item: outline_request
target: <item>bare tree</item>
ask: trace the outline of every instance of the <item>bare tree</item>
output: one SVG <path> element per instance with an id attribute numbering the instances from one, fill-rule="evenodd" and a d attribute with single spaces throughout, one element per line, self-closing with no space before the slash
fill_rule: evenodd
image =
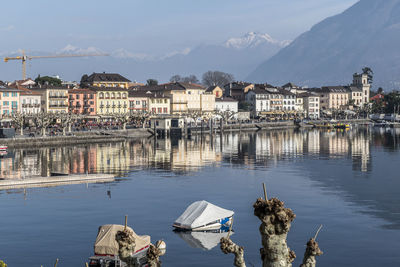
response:
<path id="1" fill-rule="evenodd" d="M 132 114 L 131 115 L 131 119 L 134 123 L 138 125 L 142 125 L 143 129 L 144 127 L 145 129 L 146 123 L 150 118 L 153 114 L 152 112 L 144 112 L 140 111 L 142 112 L 136 112 Z"/>
<path id="2" fill-rule="evenodd" d="M 61 113 L 59 117 L 58 118 L 60 121 L 60 125 L 62 128 L 64 137 L 66 134 L 66 129 L 68 129 L 68 133 L 72 131 L 72 123 L 78 120 L 79 116 L 78 114 L 70 113 Z"/>
<path id="3" fill-rule="evenodd" d="M 184 77 L 180 80 L 183 82 L 188 83 L 199 83 L 199 82 L 198 78 L 194 75 L 193 74 L 186 77 Z"/>
<path id="4" fill-rule="evenodd" d="M 232 74 L 226 73 L 219 71 L 208 71 L 202 75 L 202 83 L 206 86 L 223 86 L 234 81 L 234 77 Z"/>
<path id="5" fill-rule="evenodd" d="M 237 113 L 233 111 L 227 110 L 224 111 L 218 110 L 216 112 L 215 110 L 215 115 L 216 115 L 221 118 L 222 121 L 226 122 L 233 118 Z"/>
<path id="6" fill-rule="evenodd" d="M 13 124 L 20 130 L 20 135 L 22 136 L 23 134 L 24 126 L 26 122 L 27 117 L 25 113 L 15 112 L 17 113 L 12 113 L 11 116 Z"/>
<path id="7" fill-rule="evenodd" d="M 122 129 L 125 130 L 126 130 L 126 126 L 129 121 L 131 121 L 131 115 L 128 113 L 115 113 L 111 115 L 118 121 L 118 122 L 122 124 Z"/>
<path id="8" fill-rule="evenodd" d="M 174 75 L 170 78 L 170 82 L 178 82 L 182 81 L 182 77 L 179 75 Z"/>
<path id="9" fill-rule="evenodd" d="M 36 127 L 39 127 L 41 130 L 42 136 L 46 136 L 46 130 L 54 121 L 54 114 L 52 113 L 39 112 L 41 113 L 34 114 L 34 119 Z"/>
<path id="10" fill-rule="evenodd" d="M 170 82 L 176 82 L 193 83 L 199 83 L 199 82 L 198 78 L 194 75 L 193 74 L 185 77 L 183 77 L 179 75 L 175 75 L 170 78 Z"/>

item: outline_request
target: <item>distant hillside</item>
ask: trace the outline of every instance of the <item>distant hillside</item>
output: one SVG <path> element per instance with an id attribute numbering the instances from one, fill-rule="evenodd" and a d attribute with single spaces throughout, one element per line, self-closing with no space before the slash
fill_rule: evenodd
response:
<path id="1" fill-rule="evenodd" d="M 265 82 L 281 85 L 289 81 L 302 85 L 315 86 L 341 84 L 346 84 L 350 82 L 354 72 L 360 71 L 363 66 L 370 66 L 374 72 L 374 87 L 383 86 L 388 89 L 400 88 L 400 0 L 361 0 L 341 14 L 328 18 L 319 23 L 293 41 L 290 45 L 284 48 L 274 56 L 267 60 L 259 66 L 246 78 L 250 81 Z"/>

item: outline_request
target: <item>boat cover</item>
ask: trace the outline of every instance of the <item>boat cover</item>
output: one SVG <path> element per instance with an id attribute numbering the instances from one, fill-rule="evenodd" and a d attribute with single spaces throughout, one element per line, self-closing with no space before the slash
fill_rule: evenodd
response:
<path id="1" fill-rule="evenodd" d="M 119 246 L 116 240 L 116 235 L 118 231 L 123 231 L 125 226 L 121 225 L 109 224 L 105 225 L 99 227 L 98 235 L 95 242 L 94 249 L 95 254 L 100 255 L 118 255 Z M 136 246 L 135 248 L 135 252 L 140 250 L 144 248 L 150 244 L 150 236 L 146 235 L 140 236 L 135 233 L 132 228 L 128 227 L 126 228 L 132 232 L 135 239 Z"/>
<path id="2" fill-rule="evenodd" d="M 175 232 L 190 246 L 194 248 L 199 248 L 205 250 L 210 250 L 212 249 L 220 243 L 220 239 L 227 236 L 227 232 L 197 232 L 189 231 L 191 232 L 185 231 L 186 232 L 179 231 L 181 232 Z M 235 232 L 231 232 L 231 237 L 234 233 Z"/>
<path id="3" fill-rule="evenodd" d="M 216 221 L 222 219 L 233 216 L 234 212 L 230 210 L 227 210 L 212 204 L 206 201 L 202 200 L 203 201 L 197 201 L 191 204 L 184 212 L 175 222 L 175 225 L 177 225 L 181 228 L 190 229 L 194 229 L 208 224 Z"/>

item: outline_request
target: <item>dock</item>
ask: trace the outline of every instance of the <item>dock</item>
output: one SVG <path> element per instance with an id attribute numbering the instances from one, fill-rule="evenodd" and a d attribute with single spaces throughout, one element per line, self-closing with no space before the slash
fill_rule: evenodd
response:
<path id="1" fill-rule="evenodd" d="M 110 182 L 115 181 L 115 176 L 111 174 L 81 174 L 79 175 L 70 175 L 42 177 L 40 176 L 26 177 L 23 179 L 8 179 L 0 180 L 0 190 L 15 189 L 27 188 L 42 187 L 48 187 L 65 185 L 74 184 L 97 183 L 106 182 Z"/>

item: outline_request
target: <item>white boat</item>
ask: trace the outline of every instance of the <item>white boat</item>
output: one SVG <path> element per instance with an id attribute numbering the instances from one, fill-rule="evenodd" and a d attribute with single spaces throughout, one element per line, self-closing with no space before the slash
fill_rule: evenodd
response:
<path id="1" fill-rule="evenodd" d="M 179 231 L 175 233 L 177 233 L 190 247 L 195 248 L 199 248 L 203 250 L 210 250 L 217 246 L 220 242 L 220 239 L 227 236 L 227 231 L 206 231 L 202 232 L 196 231 Z M 235 232 L 231 232 L 231 237 L 234 233 Z"/>
<path id="2" fill-rule="evenodd" d="M 191 204 L 174 223 L 173 226 L 176 230 L 191 231 L 200 231 L 215 230 L 229 227 L 231 225 L 234 212 L 230 210 L 224 209 L 208 202 L 203 200 L 204 201 L 197 201 Z"/>

